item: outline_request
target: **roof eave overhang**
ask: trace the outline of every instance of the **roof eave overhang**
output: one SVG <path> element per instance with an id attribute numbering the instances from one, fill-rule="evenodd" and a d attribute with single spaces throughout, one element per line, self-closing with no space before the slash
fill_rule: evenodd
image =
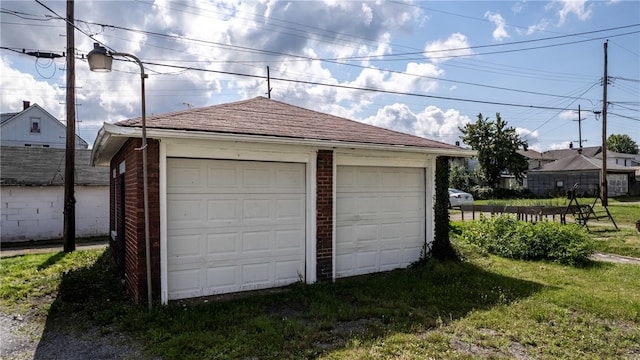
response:
<path id="1" fill-rule="evenodd" d="M 406 152 L 421 153 L 438 156 L 461 157 L 474 157 L 477 151 L 460 148 L 448 149 L 444 148 L 398 145 L 339 141 L 271 136 L 243 134 L 237 134 L 181 130 L 147 128 L 147 137 L 157 139 L 177 139 L 244 142 L 310 146 L 322 148 L 339 148 Z M 105 123 L 98 133 L 92 152 L 91 163 L 95 166 L 104 166 L 109 164 L 110 160 L 130 137 L 142 137 L 142 131 L 141 127 L 126 127 Z"/>

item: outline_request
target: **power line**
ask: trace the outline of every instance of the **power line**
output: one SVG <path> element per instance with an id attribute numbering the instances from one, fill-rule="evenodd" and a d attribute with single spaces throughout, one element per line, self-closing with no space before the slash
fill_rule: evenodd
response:
<path id="1" fill-rule="evenodd" d="M 610 112 L 607 112 L 608 115 L 612 115 L 617 116 L 623 118 L 629 119 L 635 121 L 640 122 L 640 119 L 615 113 L 613 113 L 609 111 Z"/>
<path id="2" fill-rule="evenodd" d="M 507 91 L 511 91 L 535 95 L 560 97 L 574 99 L 575 98 L 552 94 L 495 86 L 487 85 L 464 81 L 441 78 L 430 76 L 413 74 L 405 72 L 388 69 L 378 69 L 373 67 L 354 64 L 344 63 L 335 60 L 316 58 L 273 51 L 234 45 L 230 45 L 212 41 L 189 38 L 181 36 L 166 34 L 144 30 L 134 29 L 113 25 L 77 20 L 79 22 L 83 22 L 88 24 L 145 34 L 179 40 L 190 41 L 219 46 L 223 48 L 228 48 L 232 50 L 240 49 L 242 51 L 247 51 L 251 53 L 260 53 L 271 56 L 279 56 L 294 57 L 308 61 L 321 61 L 339 65 L 353 67 L 361 69 L 372 69 L 391 73 L 411 76 L 428 79 L 458 84 L 468 85 Z M 230 63 L 239 63 L 244 61 L 230 61 Z"/>
<path id="3" fill-rule="evenodd" d="M 446 100 L 468 102 L 495 105 L 530 108 L 548 110 L 564 110 L 567 108 L 561 108 L 510 103 L 460 98 L 414 93 L 408 93 L 397 91 L 353 86 L 336 84 L 329 84 L 318 82 L 283 78 L 275 77 L 271 77 L 272 80 L 310 85 L 332 87 L 352 90 L 376 92 L 397 95 L 399 95 Z M 197 71 L 223 74 L 243 77 L 247 77 L 261 79 L 266 79 L 267 76 L 247 74 L 242 73 L 216 70 L 205 69 L 158 63 L 143 61 L 144 64 L 158 66 Z"/>

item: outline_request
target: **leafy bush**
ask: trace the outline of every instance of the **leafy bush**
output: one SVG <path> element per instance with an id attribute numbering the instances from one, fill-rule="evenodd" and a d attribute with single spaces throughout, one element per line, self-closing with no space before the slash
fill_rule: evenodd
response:
<path id="1" fill-rule="evenodd" d="M 531 260 L 550 260 L 564 264 L 577 265 L 586 263 L 594 251 L 595 245 L 584 228 L 574 224 L 563 224 L 552 222 L 543 222 L 531 223 L 518 220 L 511 216 L 504 215 L 489 218 L 484 216 L 478 221 L 464 223 L 464 231 L 458 236 L 462 240 L 477 245 L 485 249 L 490 253 L 509 258 Z"/>

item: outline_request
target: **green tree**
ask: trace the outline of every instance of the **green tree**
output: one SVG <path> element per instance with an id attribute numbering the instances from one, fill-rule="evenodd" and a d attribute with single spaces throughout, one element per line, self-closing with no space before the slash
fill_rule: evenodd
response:
<path id="1" fill-rule="evenodd" d="M 635 141 L 632 140 L 631 137 L 625 134 L 611 134 L 607 139 L 607 150 L 608 150 L 620 153 L 637 154 L 638 152 L 638 147 Z"/>
<path id="2" fill-rule="evenodd" d="M 517 180 L 522 180 L 524 172 L 528 169 L 528 164 L 525 158 L 516 152 L 521 147 L 526 150 L 528 145 L 526 141 L 521 139 L 514 128 L 507 126 L 507 122 L 502 120 L 499 113 L 496 113 L 496 121 L 491 121 L 479 114 L 476 122 L 466 124 L 464 128 L 459 128 L 463 135 L 460 139 L 478 153 L 477 157 L 483 176 L 487 181 L 489 186 L 495 188 L 498 184 L 502 173 L 507 172 L 516 177 Z"/>
<path id="3" fill-rule="evenodd" d="M 472 187 L 478 183 L 476 178 L 476 174 L 467 170 L 464 166 L 459 165 L 455 163 L 450 164 L 449 177 L 449 187 L 459 189 L 465 191 L 470 191 Z"/>

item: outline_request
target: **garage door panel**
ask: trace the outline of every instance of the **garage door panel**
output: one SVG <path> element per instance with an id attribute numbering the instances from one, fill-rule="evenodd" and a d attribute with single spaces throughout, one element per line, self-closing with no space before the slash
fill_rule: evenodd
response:
<path id="1" fill-rule="evenodd" d="M 424 168 L 402 168 L 338 166 L 337 173 L 336 227 L 336 276 L 341 277 L 393 269 L 406 266 L 418 259 L 425 240 L 425 201 Z"/>
<path id="2" fill-rule="evenodd" d="M 288 230 L 279 230 L 275 232 L 275 246 L 277 250 L 302 250 L 302 245 L 299 240 L 302 237 L 304 237 L 304 229 L 290 229 Z"/>
<path id="3" fill-rule="evenodd" d="M 305 164 L 169 158 L 167 162 L 168 184 L 168 258 L 169 298 L 174 299 L 264 288 L 289 284 L 299 280 L 305 273 L 306 201 Z M 172 244 L 182 237 L 189 238 L 188 244 Z M 200 180 L 191 182 L 180 176 L 197 176 Z M 201 169 L 178 173 L 177 169 Z M 187 284 L 178 285 L 189 277 Z"/>
<path id="4" fill-rule="evenodd" d="M 237 246 L 238 242 L 239 235 L 236 231 L 232 233 L 207 234 L 207 241 L 206 254 L 211 255 L 215 254 L 220 255 L 227 256 L 238 252 Z"/>
<path id="5" fill-rule="evenodd" d="M 270 250 L 271 246 L 271 232 L 267 231 L 253 231 L 251 232 L 244 232 L 242 235 L 242 252 L 248 254 L 259 252 L 266 252 Z"/>
<path id="6" fill-rule="evenodd" d="M 402 238 L 401 234 L 405 231 L 403 224 L 397 223 L 384 223 L 386 224 L 381 224 L 380 229 L 380 235 L 382 239 L 389 239 L 398 240 Z"/>
<path id="7" fill-rule="evenodd" d="M 174 237 L 175 241 L 168 245 L 168 250 L 172 255 L 172 257 L 189 257 L 200 256 L 201 252 L 200 243 L 201 245 L 201 236 L 198 234 L 192 234 L 180 235 L 178 234 Z"/>
<path id="8" fill-rule="evenodd" d="M 401 258 L 400 254 L 401 250 L 397 249 L 391 249 L 389 250 L 382 250 L 380 253 L 380 267 L 382 271 L 389 270 L 397 267 L 397 264 L 401 263 Z"/>
<path id="9" fill-rule="evenodd" d="M 304 218 L 305 214 L 305 200 L 303 196 L 295 196 L 297 197 L 281 198 L 275 200 L 275 216 L 277 220 L 286 221 L 290 221 L 298 223 Z"/>
<path id="10" fill-rule="evenodd" d="M 362 224 L 360 225 L 354 225 L 356 230 L 356 240 L 359 244 L 360 242 L 365 243 L 368 241 L 375 241 L 378 237 L 378 224 Z"/>
<path id="11" fill-rule="evenodd" d="M 239 223 L 240 221 L 240 213 L 239 209 L 240 205 L 239 201 L 236 199 L 209 198 L 205 200 L 207 205 L 207 211 L 201 214 L 205 221 L 214 223 L 219 222 L 224 222 L 228 224 Z"/>
<path id="12" fill-rule="evenodd" d="M 357 197 L 357 211 L 356 215 L 361 216 L 371 216 L 375 215 L 379 212 L 378 208 L 380 204 L 379 197 L 375 196 L 370 196 L 364 197 Z"/>
<path id="13" fill-rule="evenodd" d="M 242 279 L 241 281 L 243 285 L 247 286 L 264 285 L 268 285 L 271 278 L 270 269 L 270 264 L 263 262 L 259 263 L 245 264 L 241 266 L 242 275 Z"/>
<path id="14" fill-rule="evenodd" d="M 211 288 L 220 290 L 220 288 L 228 288 L 232 287 L 236 284 L 238 276 L 237 274 L 238 270 L 238 265 L 230 265 L 228 266 L 216 266 L 208 267 L 206 272 L 207 276 L 207 283 L 206 281 L 207 288 Z"/>
<path id="15" fill-rule="evenodd" d="M 273 213 L 271 204 L 271 200 L 267 199 L 246 199 L 242 202 L 244 218 L 243 221 L 249 222 L 270 221 Z"/>
<path id="16" fill-rule="evenodd" d="M 293 283 L 298 281 L 304 277 L 304 267 L 301 261 L 289 260 L 283 260 L 275 263 L 275 273 L 276 285 L 281 285 Z"/>
<path id="17" fill-rule="evenodd" d="M 378 251 L 376 250 L 366 251 L 362 250 L 356 254 L 357 259 L 356 262 L 356 266 L 353 272 L 357 275 L 375 272 L 378 271 Z"/>
<path id="18" fill-rule="evenodd" d="M 280 168 L 276 170 L 275 179 L 276 177 L 276 187 L 280 189 L 287 190 L 284 192 L 290 192 L 299 193 L 300 189 L 304 187 L 305 181 L 305 174 L 287 169 L 282 169 Z"/>
<path id="19" fill-rule="evenodd" d="M 196 291 L 201 287 L 199 286 L 200 280 L 200 269 L 177 269 L 168 273 L 168 282 L 172 289 L 176 292 L 183 292 L 187 291 L 191 292 Z"/>
<path id="20" fill-rule="evenodd" d="M 202 221 L 203 208 L 202 210 L 203 202 L 201 199 L 181 199 L 179 200 L 175 199 L 171 202 L 172 206 L 167 208 L 167 213 L 168 221 L 173 222 L 179 222 L 183 223 L 186 222 L 192 224 Z"/>
<path id="21" fill-rule="evenodd" d="M 167 174 L 167 185 L 169 189 L 173 188 L 180 189 L 191 189 L 191 191 L 198 188 L 201 188 L 203 184 L 203 177 L 201 171 L 202 171 L 201 167 L 197 166 L 188 166 L 188 163 L 183 166 L 177 166 L 172 169 L 174 170 L 171 174 Z"/>
<path id="22" fill-rule="evenodd" d="M 218 164 L 215 168 L 207 167 L 207 173 L 206 192 L 211 191 L 208 189 L 216 189 L 215 193 L 235 193 L 238 191 L 240 182 L 238 178 L 239 174 L 237 166 L 223 165 Z"/>

